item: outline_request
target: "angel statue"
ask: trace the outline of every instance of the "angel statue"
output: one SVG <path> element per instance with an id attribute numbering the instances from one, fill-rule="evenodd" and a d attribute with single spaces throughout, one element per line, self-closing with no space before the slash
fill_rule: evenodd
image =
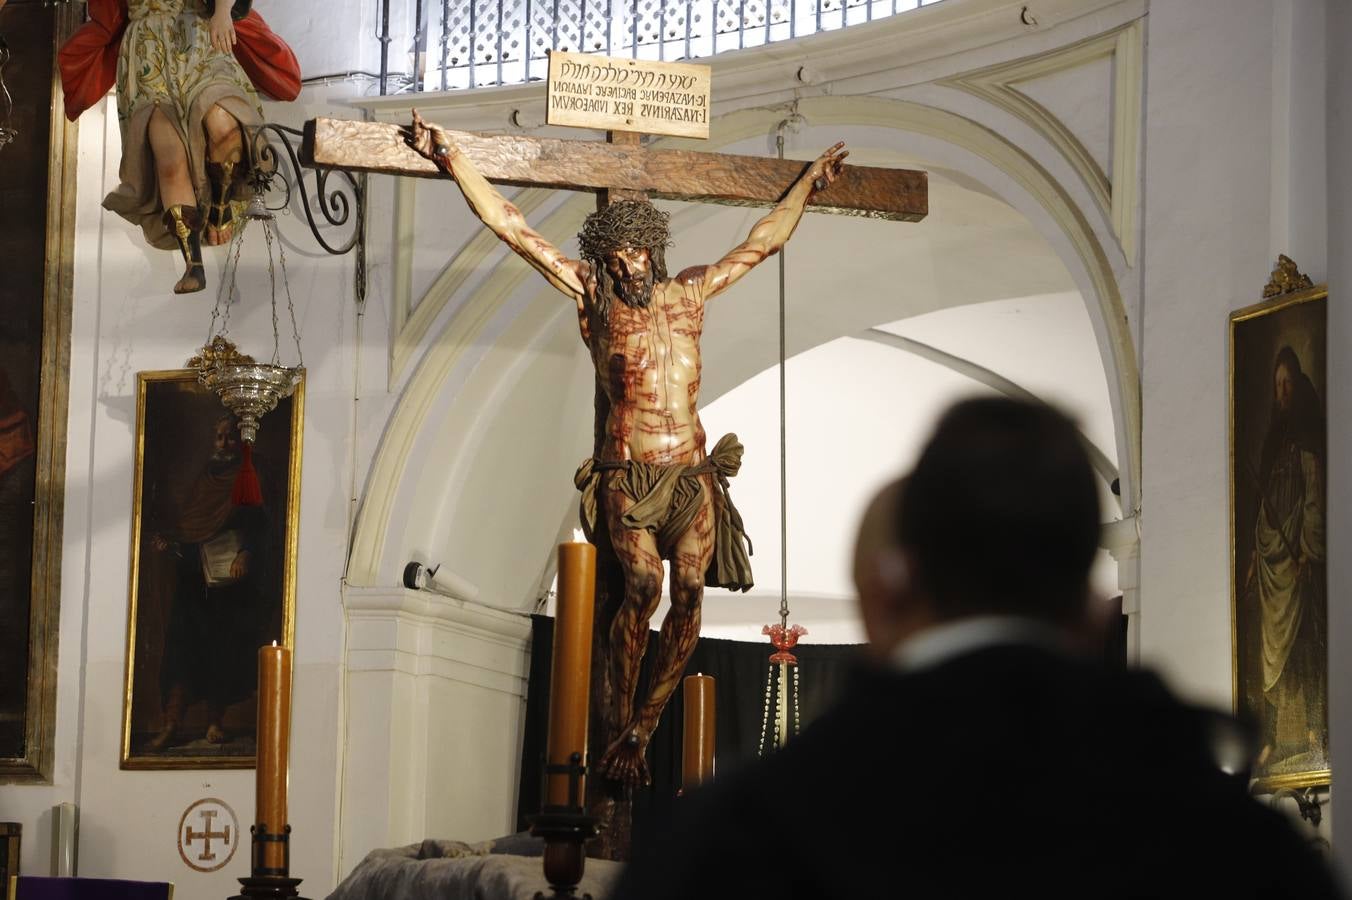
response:
<path id="1" fill-rule="evenodd" d="M 201 291 L 206 285 L 201 246 L 227 243 L 244 205 L 251 154 L 246 152 L 244 127 L 263 123 L 258 90 L 277 100 L 295 100 L 301 87 L 298 61 L 289 46 L 269 28 L 247 0 L 214 3 L 210 0 L 88 0 L 89 20 L 60 48 L 59 59 L 67 115 L 72 121 L 116 86 L 122 149 L 118 187 L 105 198 L 103 206 L 140 226 L 149 245 L 182 253 L 186 269 L 174 287 L 175 294 Z"/>

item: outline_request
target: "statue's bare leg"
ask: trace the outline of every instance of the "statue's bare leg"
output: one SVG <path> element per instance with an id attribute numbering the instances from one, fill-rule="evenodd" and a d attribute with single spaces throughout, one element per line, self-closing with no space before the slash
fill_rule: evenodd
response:
<path id="1" fill-rule="evenodd" d="M 649 623 L 660 601 L 663 567 L 653 535 L 645 531 L 626 528 L 620 519 L 634 502 L 618 490 L 605 490 L 603 501 L 613 548 L 624 576 L 625 595 L 610 626 L 610 665 L 615 707 L 610 711 L 610 723 L 631 725 L 641 662 L 647 646 Z M 643 756 L 649 734 L 634 735 L 629 727 L 622 729 L 602 757 L 598 767 L 610 779 L 632 784 L 646 781 L 648 776 Z"/>
<path id="2" fill-rule="evenodd" d="M 704 503 L 690 526 L 673 549 L 670 586 L 671 606 L 664 619 L 647 699 L 637 712 L 633 726 L 649 736 L 655 728 L 662 712 L 679 682 L 697 642 L 700 630 L 704 578 L 714 551 L 714 525 L 713 500 L 710 485 L 706 484 Z"/>
<path id="3" fill-rule="evenodd" d="M 164 224 L 177 243 L 185 264 L 184 273 L 174 287 L 175 293 L 189 293 L 202 290 L 206 284 L 200 249 L 201 218 L 189 168 L 187 150 L 180 133 L 158 104 L 151 113 L 147 129 L 147 136 L 154 163 L 161 204 L 164 208 Z"/>
<path id="4" fill-rule="evenodd" d="M 713 552 L 713 509 L 710 489 L 707 483 L 704 502 L 688 530 L 678 541 L 672 552 L 671 606 L 663 622 L 657 654 L 646 699 L 636 710 L 631 703 L 626 714 L 616 718 L 624 724 L 602 761 L 602 770 L 611 778 L 632 784 L 647 783 L 651 780 L 646 762 L 646 749 L 662 711 L 678 683 L 698 639 L 704 576 Z M 635 680 L 637 675 L 637 659 L 634 664 Z"/>
<path id="5" fill-rule="evenodd" d="M 207 137 L 207 152 L 210 196 L 203 239 L 207 244 L 216 245 L 229 242 L 233 230 L 234 216 L 230 204 L 233 186 L 242 159 L 243 141 L 240 123 L 231 114 L 218 104 L 214 104 L 207 112 L 203 122 Z"/>

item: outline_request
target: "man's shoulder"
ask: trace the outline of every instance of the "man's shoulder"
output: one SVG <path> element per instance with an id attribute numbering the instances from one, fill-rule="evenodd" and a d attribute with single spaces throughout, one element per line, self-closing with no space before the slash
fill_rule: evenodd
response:
<path id="1" fill-rule="evenodd" d="M 680 270 L 672 280 L 673 282 L 683 286 L 690 286 L 702 283 L 709 267 L 708 265 L 696 265 Z"/>

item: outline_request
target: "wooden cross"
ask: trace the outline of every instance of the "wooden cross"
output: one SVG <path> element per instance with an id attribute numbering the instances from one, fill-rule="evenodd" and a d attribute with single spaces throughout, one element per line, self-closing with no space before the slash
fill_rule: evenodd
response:
<path id="1" fill-rule="evenodd" d="M 492 184 L 597 192 L 602 199 L 632 199 L 635 195 L 742 206 L 771 206 L 778 202 L 810 162 L 692 151 L 642 148 L 637 133 L 614 132 L 610 142 L 480 134 L 446 129 L 446 136 Z M 442 177 L 437 165 L 407 146 L 401 125 L 320 118 L 307 122 L 300 156 L 305 165 L 417 177 Z M 927 175 L 924 171 L 848 165 L 833 185 L 810 198 L 808 210 L 912 222 L 922 220 L 928 213 Z"/>

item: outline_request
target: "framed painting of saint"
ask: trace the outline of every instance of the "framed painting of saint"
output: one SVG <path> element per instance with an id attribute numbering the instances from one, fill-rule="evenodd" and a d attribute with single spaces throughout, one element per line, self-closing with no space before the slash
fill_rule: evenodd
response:
<path id="1" fill-rule="evenodd" d="M 1284 256 L 1264 302 L 1235 312 L 1230 317 L 1230 412 L 1233 664 L 1235 712 L 1258 728 L 1258 752 L 1253 764 L 1254 789 L 1261 792 L 1329 784 L 1327 650 L 1328 604 L 1325 525 L 1327 504 L 1327 288 L 1313 285 Z M 1276 278 L 1288 266 L 1288 278 Z"/>
<path id="2" fill-rule="evenodd" d="M 304 381 L 263 418 L 251 454 L 244 454 L 236 421 L 216 396 L 198 383 L 194 369 L 139 373 L 131 554 L 128 640 L 121 764 L 126 769 L 245 768 L 254 766 L 258 648 L 275 640 L 289 647 L 293 641 Z M 248 491 L 235 490 L 242 468 L 255 473 L 262 503 L 251 502 Z"/>
<path id="3" fill-rule="evenodd" d="M 77 26 L 83 11 L 75 4 L 54 5 L 36 0 L 0 1 L 0 81 L 8 91 L 0 101 L 0 259 L 5 265 L 0 281 L 0 783 L 41 783 L 50 781 L 54 758 L 61 554 L 73 263 L 76 128 L 64 118 L 60 92 L 53 90 L 56 46 Z"/>

